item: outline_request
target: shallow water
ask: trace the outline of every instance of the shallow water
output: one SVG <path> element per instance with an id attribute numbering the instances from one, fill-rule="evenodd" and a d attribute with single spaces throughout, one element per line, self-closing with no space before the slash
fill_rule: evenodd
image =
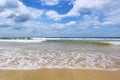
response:
<path id="1" fill-rule="evenodd" d="M 32 43 L 34 42 L 27 43 L 23 42 L 12 42 L 6 41 L 8 42 L 1 41 L 0 44 L 0 68 L 3 69 L 30 69 L 49 68 L 75 68 L 100 69 L 116 70 L 120 69 L 120 45 L 115 45 L 108 43 L 110 42 L 103 44 L 105 43 L 102 43 L 107 41 L 100 42 L 96 41 L 92 41 L 70 40 L 49 40 L 45 41 Z"/>

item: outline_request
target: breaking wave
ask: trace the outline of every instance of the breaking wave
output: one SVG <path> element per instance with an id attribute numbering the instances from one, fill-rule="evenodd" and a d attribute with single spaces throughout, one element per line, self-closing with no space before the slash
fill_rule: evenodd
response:
<path id="1" fill-rule="evenodd" d="M 119 41 L 115 42 L 116 41 L 102 41 L 103 42 L 113 44 L 115 45 L 109 46 L 102 46 L 92 45 L 87 43 L 85 44 L 77 42 L 76 44 L 73 44 L 73 42 L 68 42 L 70 43 L 64 44 L 64 38 L 62 43 L 61 41 L 60 43 L 55 41 L 51 42 L 48 41 L 51 40 L 55 40 L 53 39 L 55 38 L 49 39 L 44 38 L 40 39 L 35 38 L 31 40 L 10 40 L 6 41 L 4 40 L 0 40 L 0 69 L 31 69 L 50 68 L 71 68 L 76 69 L 74 68 L 89 69 L 94 69 L 113 70 L 120 70 L 120 53 L 119 55 L 120 49 L 119 51 L 120 47 L 118 46 L 113 46 L 120 43 Z M 22 42 L 22 44 L 20 43 L 10 43 L 13 42 Z M 39 42 L 41 43 L 40 44 L 33 43 L 35 42 Z M 57 40 L 62 40 L 58 38 L 59 39 L 54 39 Z M 45 43 L 42 43 L 41 42 L 45 41 Z M 24 43 L 29 43 L 27 44 Z M 69 40 L 71 40 L 70 38 Z M 101 43 L 101 39 L 100 41 Z M 74 42 L 76 42 L 75 40 Z"/>

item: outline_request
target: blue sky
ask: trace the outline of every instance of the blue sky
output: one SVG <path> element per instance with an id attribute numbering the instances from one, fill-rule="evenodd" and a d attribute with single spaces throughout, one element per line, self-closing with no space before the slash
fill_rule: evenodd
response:
<path id="1" fill-rule="evenodd" d="M 120 0 L 0 0 L 0 37 L 120 37 L 120 4 L 119 6 Z"/>

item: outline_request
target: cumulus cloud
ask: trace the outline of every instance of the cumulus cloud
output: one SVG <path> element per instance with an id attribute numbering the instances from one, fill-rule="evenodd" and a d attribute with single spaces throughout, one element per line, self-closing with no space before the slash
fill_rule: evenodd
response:
<path id="1" fill-rule="evenodd" d="M 51 9 L 49 10 L 45 9 L 43 10 L 37 9 L 30 7 L 25 6 L 20 0 L 0 0 L 0 29 L 1 27 L 0 33 L 3 32 L 5 32 L 6 29 L 8 32 L 14 30 L 17 34 L 17 30 L 18 30 L 22 33 L 24 31 L 29 34 L 30 33 L 34 32 L 41 33 L 41 34 L 46 32 L 43 31 L 48 31 L 47 34 L 50 31 L 56 33 L 58 32 L 54 30 L 62 30 L 70 32 L 74 32 L 78 31 L 77 29 L 85 30 L 90 27 L 93 28 L 100 28 L 101 26 L 118 25 L 120 24 L 120 4 L 119 6 L 120 0 L 112 1 L 114 0 L 67 0 L 71 6 L 72 4 L 73 6 L 69 11 L 64 14 L 59 14 L 59 12 Z M 41 4 L 44 6 L 56 6 L 59 4 L 60 4 L 61 0 L 40 0 Z M 88 13 L 83 14 L 82 12 L 85 10 L 90 10 L 90 14 Z M 42 22 L 43 18 L 43 17 L 46 22 Z M 73 31 L 73 27 L 75 27 L 74 29 Z M 50 20 L 50 24 L 49 22 Z M 54 21 L 51 21 L 52 20 Z M 74 31 L 75 30 L 77 31 Z"/>
<path id="2" fill-rule="evenodd" d="M 0 34 L 3 34 L 1 35 L 0 36 L 28 36 L 28 35 L 30 36 L 35 29 L 38 30 L 39 30 L 40 23 L 38 27 L 38 24 L 36 24 L 35 20 L 40 17 L 42 16 L 40 15 L 42 15 L 44 11 L 43 10 L 39 10 L 34 8 L 25 6 L 21 1 L 17 0 L 0 0 Z M 35 26 L 37 26 L 36 28 L 32 28 Z M 29 23 L 29 24 L 26 23 L 30 22 Z"/>
<path id="3" fill-rule="evenodd" d="M 64 24 L 67 26 L 72 26 L 76 25 L 76 21 L 69 21 L 71 22 Z"/>
<path id="4" fill-rule="evenodd" d="M 99 28 L 101 26 L 106 26 L 111 25 L 120 24 L 120 14 L 119 16 L 120 12 L 120 8 L 119 4 L 120 0 L 112 1 L 114 0 L 93 0 L 95 1 L 91 0 L 74 0 L 72 1 L 73 7 L 68 13 L 64 14 L 59 14 L 55 11 L 51 10 L 47 12 L 46 13 L 47 17 L 50 19 L 57 21 L 62 19 L 66 17 L 75 17 L 84 16 L 84 20 L 79 22 L 79 19 L 77 22 L 81 23 L 77 25 L 85 28 L 86 28 L 90 26 L 93 26 L 95 28 Z M 89 13 L 87 17 L 85 13 L 85 15 L 81 15 L 81 14 L 84 9 L 87 9 L 91 11 L 93 13 L 89 15 Z M 105 16 L 101 18 L 103 20 L 100 20 L 97 18 L 102 17 L 96 14 L 95 13 L 103 14 Z M 59 27 L 61 28 L 65 26 L 63 24 L 61 25 L 60 23 Z M 53 26 L 59 25 L 57 24 Z"/>
<path id="5" fill-rule="evenodd" d="M 2 9 L 2 11 L 0 13 L 0 22 L 1 26 L 7 26 L 5 25 L 11 26 L 15 26 L 15 24 L 17 24 L 19 22 L 26 22 L 31 20 L 35 20 L 36 19 L 43 14 L 43 11 L 42 10 L 38 10 L 30 7 L 26 7 L 23 3 L 18 0 L 0 0 L 0 9 Z"/>
<path id="6" fill-rule="evenodd" d="M 51 6 L 59 4 L 59 1 L 61 0 L 40 0 L 40 1 L 42 5 L 46 5 Z"/>
<path id="7" fill-rule="evenodd" d="M 120 8 L 116 9 L 112 9 L 111 11 L 108 12 L 110 13 L 106 13 L 106 16 L 104 20 L 107 21 L 112 22 L 114 24 L 120 24 L 120 14 L 119 16 L 120 12 Z M 119 7 L 120 7 L 120 6 L 119 5 Z"/>
<path id="8" fill-rule="evenodd" d="M 47 15 L 48 19 L 52 19 L 56 21 L 61 20 L 62 15 L 59 15 L 56 11 L 52 10 L 50 10 L 46 12 L 46 17 Z"/>
<path id="9" fill-rule="evenodd" d="M 83 9 L 99 9 L 104 8 L 104 6 L 108 3 L 109 3 L 110 0 L 75 0 L 73 3 L 73 7 L 67 14 L 67 16 L 79 16 L 80 15 L 80 11 Z"/>
<path id="10" fill-rule="evenodd" d="M 77 26 L 81 29 L 85 29 L 89 27 L 98 28 L 100 28 L 102 26 L 114 25 L 114 23 L 110 21 L 106 20 L 107 21 L 99 21 L 100 17 L 99 19 L 99 16 L 94 16 L 88 15 L 84 15 L 83 18 L 82 22 L 81 20 L 79 21 L 78 22 Z"/>
<path id="11" fill-rule="evenodd" d="M 0 9 L 9 8 L 17 8 L 18 6 L 18 0 L 0 0 Z"/>
<path id="12" fill-rule="evenodd" d="M 91 0 L 74 0 L 72 1 L 71 1 L 73 5 L 73 7 L 68 13 L 64 14 L 59 14 L 55 11 L 51 10 L 47 12 L 46 13 L 47 16 L 51 19 L 56 20 L 60 20 L 65 17 L 73 17 L 80 16 L 80 14 L 84 8 L 85 9 L 96 10 L 102 9 L 109 3 L 110 3 L 111 0 L 93 0 L 95 1 Z"/>
<path id="13" fill-rule="evenodd" d="M 16 21 L 14 22 L 25 22 L 31 19 L 31 16 L 27 14 L 22 14 L 18 16 L 16 16 L 14 20 Z"/>
<path id="14" fill-rule="evenodd" d="M 10 18 L 6 19 L 8 18 L 2 18 L 1 16 L 0 21 L 0 26 L 2 31 L 2 28 L 10 28 L 15 24 L 13 20 L 11 19 L 13 18 L 8 19 Z"/>
<path id="15" fill-rule="evenodd" d="M 59 29 L 67 27 L 74 26 L 76 25 L 76 21 L 71 21 L 67 23 L 56 23 L 51 26 L 51 27 Z"/>

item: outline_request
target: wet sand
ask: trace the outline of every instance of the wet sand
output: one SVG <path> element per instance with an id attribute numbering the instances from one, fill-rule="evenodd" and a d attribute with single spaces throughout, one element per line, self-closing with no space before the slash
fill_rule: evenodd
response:
<path id="1" fill-rule="evenodd" d="M 0 69 L 0 80 L 120 80 L 120 70 L 114 71 L 102 70 L 98 70 L 82 69 L 43 69 L 27 70 L 8 70 Z"/>

